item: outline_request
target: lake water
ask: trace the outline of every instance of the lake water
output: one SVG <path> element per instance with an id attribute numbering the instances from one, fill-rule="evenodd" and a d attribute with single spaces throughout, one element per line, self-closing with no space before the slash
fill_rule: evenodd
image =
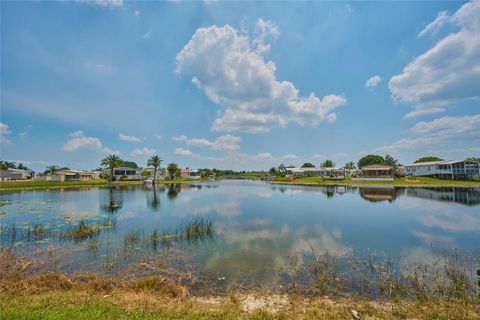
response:
<path id="1" fill-rule="evenodd" d="M 310 257 L 312 253 L 337 259 L 374 254 L 392 258 L 401 266 L 416 264 L 435 264 L 442 256 L 455 249 L 476 261 L 480 254 L 480 188 L 405 188 L 313 187 L 276 185 L 252 181 L 229 180 L 176 185 L 160 185 L 154 190 L 150 187 L 56 189 L 19 192 L 2 192 L 0 210 L 1 246 L 12 246 L 16 250 L 27 253 L 52 244 L 67 248 L 71 255 L 68 270 L 93 269 L 105 268 L 109 259 L 115 257 L 117 265 L 125 266 L 150 256 L 163 254 L 159 247 L 174 247 L 186 254 L 197 272 L 226 282 L 244 279 L 263 285 L 271 282 L 282 268 L 290 263 L 294 257 Z M 200 236 L 196 239 L 178 240 L 172 234 L 199 217 L 214 223 L 214 235 Z M 63 236 L 81 222 L 98 226 L 97 232 L 91 236 L 76 239 Z M 161 234 L 160 241 L 153 246 L 151 241 L 154 230 Z"/>

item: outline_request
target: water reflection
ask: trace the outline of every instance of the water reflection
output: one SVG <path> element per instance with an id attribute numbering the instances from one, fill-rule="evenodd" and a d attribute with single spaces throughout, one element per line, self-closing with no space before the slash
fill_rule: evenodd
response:
<path id="1" fill-rule="evenodd" d="M 405 195 L 405 188 L 391 187 L 360 187 L 359 190 L 360 196 L 364 199 L 371 202 L 377 202 L 386 201 L 391 202 L 395 201 L 399 197 Z"/>
<path id="2" fill-rule="evenodd" d="M 102 192 L 100 194 L 103 199 L 101 201 L 101 205 L 100 209 L 105 212 L 112 214 L 118 211 L 122 208 L 123 204 L 123 200 L 124 192 L 122 188 L 109 188 L 107 193 Z"/>
<path id="3" fill-rule="evenodd" d="M 470 206 L 476 205 L 480 204 L 480 188 L 451 187 L 442 187 L 438 188 L 410 188 L 406 189 L 406 194 L 410 197 L 414 197 L 433 200 L 451 202 L 463 204 Z"/>

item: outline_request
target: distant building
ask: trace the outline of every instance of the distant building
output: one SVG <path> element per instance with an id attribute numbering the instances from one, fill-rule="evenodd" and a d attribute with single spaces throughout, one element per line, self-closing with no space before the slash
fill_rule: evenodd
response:
<path id="1" fill-rule="evenodd" d="M 0 180 L 3 181 L 7 181 L 22 180 L 31 179 L 33 176 L 33 171 L 29 170 L 17 169 L 10 168 L 5 170 L 0 170 Z"/>
<path id="2" fill-rule="evenodd" d="M 361 180 L 382 181 L 394 181 L 393 172 L 393 168 L 387 165 L 373 164 L 375 165 L 370 165 L 362 167 L 359 172 L 352 180 Z"/>
<path id="3" fill-rule="evenodd" d="M 344 175 L 344 168 L 336 168 L 314 167 L 309 167 L 299 168 L 291 167 L 286 169 L 286 176 L 299 177 L 305 176 L 312 177 L 326 177 Z"/>
<path id="4" fill-rule="evenodd" d="M 157 168 L 156 174 L 156 178 L 154 179 L 165 179 L 166 177 L 166 169 L 164 168 Z M 153 167 L 147 167 L 142 170 L 142 175 L 146 172 L 150 173 L 149 174 L 147 178 L 152 180 L 154 172 L 155 171 Z M 145 175 L 144 176 L 145 178 Z"/>
<path id="5" fill-rule="evenodd" d="M 405 174 L 408 176 L 422 176 L 439 178 L 456 180 L 457 179 L 470 179 L 476 177 L 480 177 L 480 164 L 475 162 L 462 160 L 450 160 L 446 161 L 436 161 L 416 163 L 405 166 Z"/>
<path id="6" fill-rule="evenodd" d="M 95 178 L 95 173 L 86 171 L 78 170 L 59 170 L 54 172 L 54 173 L 50 175 L 51 179 L 49 180 L 53 181 L 57 181 L 61 182 L 68 181 L 78 181 L 91 180 Z"/>
<path id="7" fill-rule="evenodd" d="M 201 172 L 200 170 L 190 169 L 188 167 L 185 169 L 181 169 L 180 172 L 180 176 L 183 178 L 200 178 L 201 176 Z"/>
<path id="8" fill-rule="evenodd" d="M 113 172 L 113 176 L 112 178 L 114 181 L 119 180 L 142 180 L 141 169 L 136 168 L 124 167 L 117 167 L 119 168 L 114 168 Z M 110 174 L 110 169 L 107 169 L 103 171 L 108 175 Z"/>

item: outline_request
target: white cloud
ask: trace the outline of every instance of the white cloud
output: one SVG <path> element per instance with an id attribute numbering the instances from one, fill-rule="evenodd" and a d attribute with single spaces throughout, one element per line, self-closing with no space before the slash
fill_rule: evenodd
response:
<path id="1" fill-rule="evenodd" d="M 152 156 L 156 154 L 156 149 L 151 149 L 144 147 L 142 148 L 137 148 L 132 151 L 131 155 L 134 156 Z"/>
<path id="2" fill-rule="evenodd" d="M 460 147 L 455 154 L 463 157 L 467 156 L 464 152 L 472 147 L 480 145 L 480 114 L 476 115 L 457 117 L 445 117 L 429 121 L 423 121 L 416 124 L 410 129 L 411 136 L 406 138 L 402 138 L 391 144 L 379 147 L 374 150 L 377 152 L 396 154 L 411 151 L 424 155 L 432 153 L 440 155 L 444 154 L 453 155 L 444 146 L 453 146 Z"/>
<path id="3" fill-rule="evenodd" d="M 192 156 L 194 155 L 190 150 L 181 148 L 176 148 L 174 151 L 175 154 L 183 156 Z"/>
<path id="4" fill-rule="evenodd" d="M 154 134 L 154 137 L 159 140 L 163 139 L 162 138 L 162 135 L 158 134 Z"/>
<path id="5" fill-rule="evenodd" d="M 389 88 L 394 99 L 414 106 L 414 111 L 408 114 L 406 118 L 444 111 L 446 107 L 465 100 L 480 101 L 480 18 L 480 1 L 473 1 L 465 4 L 456 12 L 452 16 L 448 16 L 444 13 L 440 13 L 437 19 L 420 32 L 419 36 L 435 31 L 443 24 L 447 22 L 456 25 L 460 30 L 450 34 L 439 41 L 430 49 L 415 59 L 406 66 L 401 74 L 392 77 L 389 82 Z"/>
<path id="6" fill-rule="evenodd" d="M 239 142 L 241 142 L 241 137 L 232 135 L 224 135 L 217 137 L 214 141 L 210 141 L 206 139 L 199 139 L 195 138 L 187 140 L 185 144 L 201 147 L 207 147 L 213 150 L 229 151 L 236 150 L 240 149 Z"/>
<path id="7" fill-rule="evenodd" d="M 282 158 L 286 160 L 297 160 L 300 158 L 297 155 L 293 154 L 287 154 L 282 157 Z"/>
<path id="8" fill-rule="evenodd" d="M 449 22 L 451 17 L 449 15 L 447 11 L 441 11 L 443 12 L 439 12 L 435 20 L 429 24 L 418 34 L 418 38 L 419 38 L 426 34 L 431 32 L 434 36 L 438 31 L 445 23 Z"/>
<path id="9" fill-rule="evenodd" d="M 133 142 L 137 142 L 141 141 L 141 139 L 135 136 L 125 135 L 120 133 L 118 136 L 120 140 L 125 141 Z"/>
<path id="10" fill-rule="evenodd" d="M 176 56 L 177 70 L 179 74 L 192 76 L 192 82 L 199 88 L 215 103 L 226 107 L 221 116 L 213 121 L 212 130 L 217 131 L 231 131 L 256 133 L 269 131 L 273 127 L 283 127 L 290 122 L 295 122 L 302 126 L 315 126 L 328 119 L 334 119 L 333 109 L 346 103 L 344 96 L 328 95 L 322 98 L 317 98 L 313 92 L 307 97 L 300 96 L 299 91 L 291 82 L 285 81 L 280 82 L 275 78 L 276 66 L 274 62 L 265 60 L 265 55 L 271 47 L 265 44 L 265 39 L 269 37 L 276 38 L 280 34 L 273 22 L 261 20 L 257 21 L 257 31 L 256 36 L 251 42 L 248 35 L 243 33 L 228 25 L 221 27 L 214 26 L 197 29 L 191 39 Z"/>
<path id="11" fill-rule="evenodd" d="M 181 136 L 172 137 L 172 140 L 175 141 L 185 141 L 189 138 L 188 137 L 184 135 L 179 135 Z"/>
<path id="12" fill-rule="evenodd" d="M 381 82 L 381 78 L 379 75 L 375 75 L 366 80 L 364 87 L 369 89 L 372 90 L 376 87 L 377 87 L 380 82 Z"/>
<path id="13" fill-rule="evenodd" d="M 79 130 L 74 132 L 70 134 L 70 139 L 63 144 L 62 149 L 67 152 L 72 152 L 80 150 L 87 150 L 99 152 L 109 154 L 119 154 L 120 152 L 111 149 L 103 146 L 100 139 L 93 137 L 89 137 L 84 135 L 83 131 Z"/>
<path id="14" fill-rule="evenodd" d="M 24 141 L 28 139 L 31 128 L 31 127 L 32 126 L 28 125 L 23 132 L 19 133 L 19 136 L 22 141 Z"/>
<path id="15" fill-rule="evenodd" d="M 255 159 L 268 159 L 272 157 L 272 155 L 270 153 L 267 152 L 263 153 L 259 153 L 252 157 Z"/>
<path id="16" fill-rule="evenodd" d="M 82 2 L 96 5 L 104 7 L 119 7 L 123 6 L 123 0 L 79 0 L 79 2 Z"/>
<path id="17" fill-rule="evenodd" d="M 9 136 L 11 133 L 11 132 L 8 125 L 4 123 L 0 122 L 0 145 L 11 145 L 14 143 L 10 140 Z"/>
<path id="18" fill-rule="evenodd" d="M 140 13 L 141 14 L 139 10 L 134 10 L 134 13 L 133 13 L 135 17 L 140 17 Z"/>

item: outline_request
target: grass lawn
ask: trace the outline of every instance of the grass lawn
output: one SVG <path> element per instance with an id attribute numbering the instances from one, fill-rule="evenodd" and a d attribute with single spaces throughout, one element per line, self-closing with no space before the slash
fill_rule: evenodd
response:
<path id="1" fill-rule="evenodd" d="M 99 179 L 97 180 L 73 181 L 60 182 L 58 181 L 37 181 L 33 180 L 13 181 L 4 181 L 0 182 L 0 190 L 17 190 L 43 188 L 57 188 L 74 187 L 97 186 L 108 186 L 107 180 Z M 202 179 L 180 178 L 179 179 L 169 180 L 157 180 L 157 184 L 182 183 L 200 181 L 206 181 Z M 137 181 L 133 180 L 131 181 L 117 181 L 112 184 L 115 186 L 143 185 L 145 181 Z"/>
<path id="2" fill-rule="evenodd" d="M 480 187 L 480 181 L 464 180 L 448 180 L 425 177 L 407 177 L 397 178 L 393 181 L 376 181 L 360 180 L 354 181 L 350 179 L 340 180 L 332 180 L 319 177 L 303 177 L 292 180 L 289 178 L 278 178 L 272 181 L 275 183 L 301 184 L 310 185 L 354 185 L 352 186 L 361 185 L 382 185 L 405 186 L 429 186 L 433 187 L 438 186 L 455 186 L 476 187 Z"/>
<path id="3" fill-rule="evenodd" d="M 362 319 L 480 319 L 478 306 L 460 301 L 435 300 L 429 301 L 405 300 L 400 299 L 375 301 L 350 298 L 306 298 L 284 295 L 232 294 L 227 297 L 193 297 L 171 298 L 158 293 L 146 291 L 120 291 L 100 293 L 86 290 L 69 290 L 30 294 L 0 294 L 0 309 L 1 319 L 140 319 L 293 319 L 353 319 L 350 313 L 352 309 L 360 313 Z"/>

